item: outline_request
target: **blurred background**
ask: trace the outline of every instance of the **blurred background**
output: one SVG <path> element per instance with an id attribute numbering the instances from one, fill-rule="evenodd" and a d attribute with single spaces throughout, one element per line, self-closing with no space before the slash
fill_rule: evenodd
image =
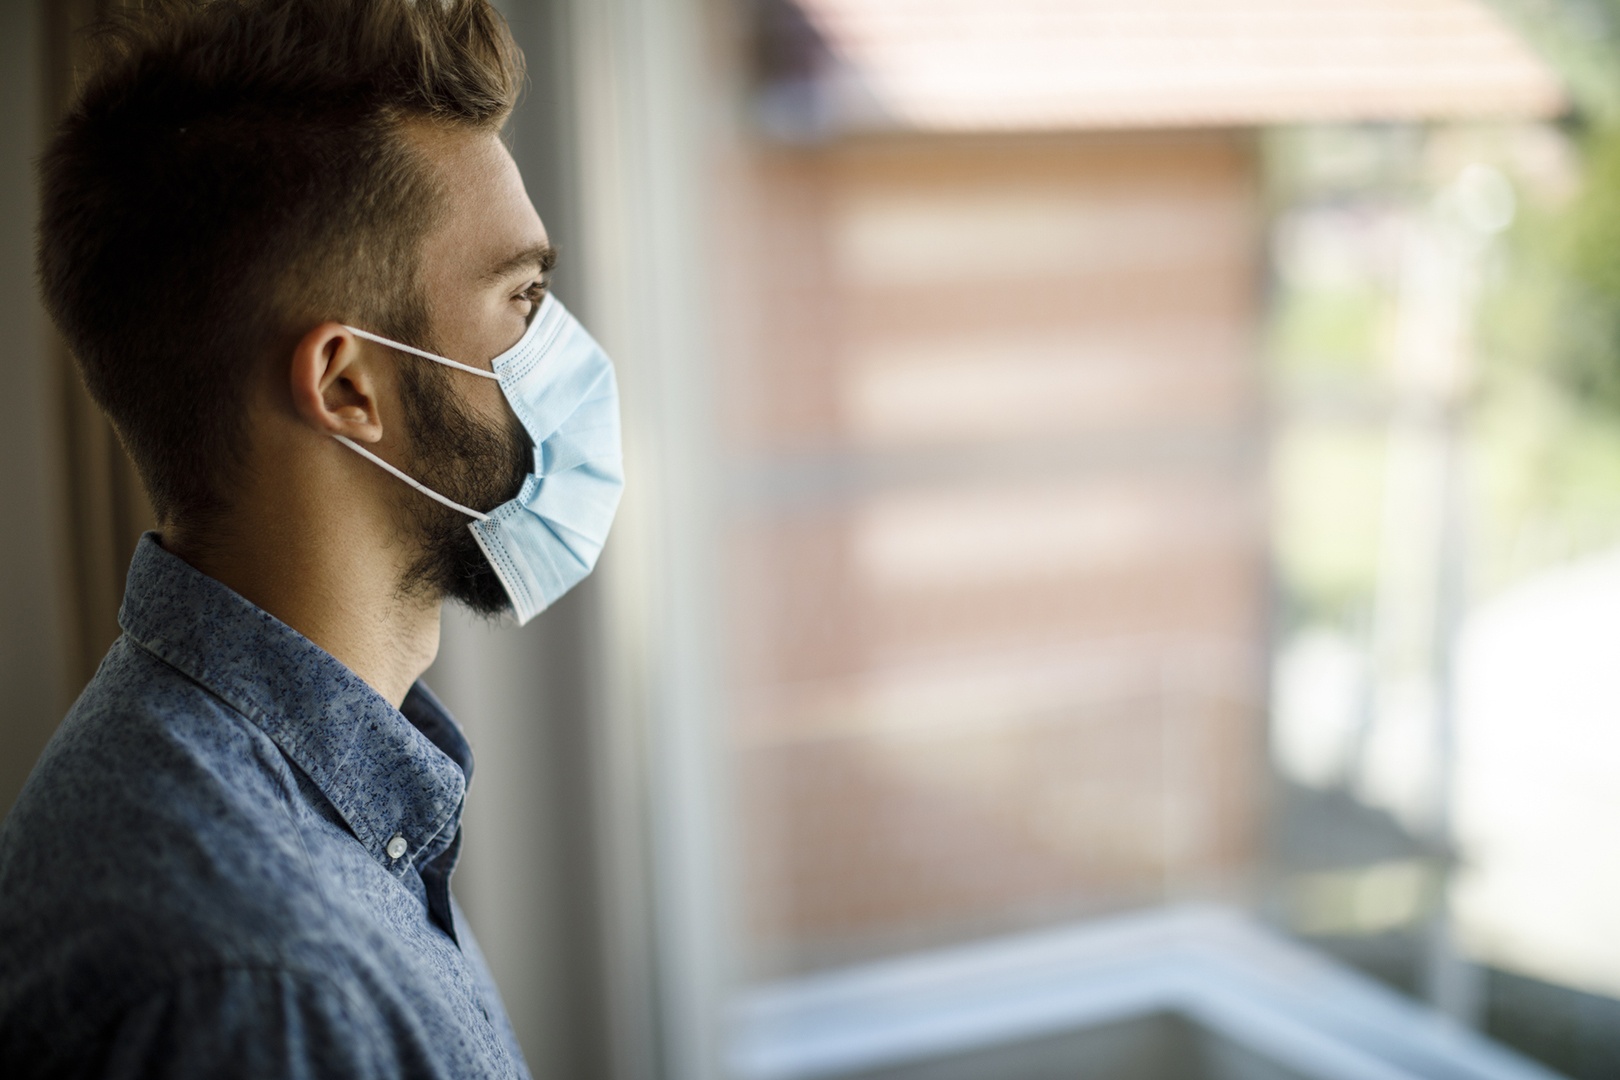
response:
<path id="1" fill-rule="evenodd" d="M 503 0 L 532 76 L 509 142 L 563 258 L 555 286 L 617 358 L 625 398 L 630 489 L 598 574 L 526 630 L 492 627 L 448 611 L 442 653 L 428 676 L 468 729 L 479 761 L 457 889 L 485 945 L 537 1076 L 623 1079 L 1620 1077 L 1620 172 L 1620 0 Z M 149 516 L 127 465 L 40 311 L 32 280 L 33 160 L 71 87 L 81 25 L 115 0 L 18 1 L 0 6 L 0 297 L 7 389 L 0 397 L 0 805 L 6 805 L 111 639 L 125 565 Z"/>

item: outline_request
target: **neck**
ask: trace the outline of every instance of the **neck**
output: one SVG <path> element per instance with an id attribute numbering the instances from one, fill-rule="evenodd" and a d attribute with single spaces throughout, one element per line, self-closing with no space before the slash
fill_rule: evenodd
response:
<path id="1" fill-rule="evenodd" d="M 163 528 L 163 547 L 277 618 L 334 656 L 397 708 L 412 685 L 437 655 L 440 602 L 401 596 L 398 587 L 405 570 L 400 544 L 383 541 L 367 543 L 363 527 L 337 535 L 329 514 L 288 513 L 285 502 L 275 514 L 240 513 L 210 527 L 205 537 L 180 525 Z"/>

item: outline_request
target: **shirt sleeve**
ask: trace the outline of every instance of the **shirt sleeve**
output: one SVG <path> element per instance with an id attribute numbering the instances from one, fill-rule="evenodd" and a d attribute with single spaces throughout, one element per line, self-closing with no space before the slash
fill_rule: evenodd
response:
<path id="1" fill-rule="evenodd" d="M 204 1080 L 251 1077 L 269 1080 L 381 1080 L 405 1075 L 397 1046 L 379 1012 L 361 995 L 324 976 L 269 969 L 226 969 L 189 976 L 128 1010 L 112 1025 L 85 1075 L 103 1080 Z"/>

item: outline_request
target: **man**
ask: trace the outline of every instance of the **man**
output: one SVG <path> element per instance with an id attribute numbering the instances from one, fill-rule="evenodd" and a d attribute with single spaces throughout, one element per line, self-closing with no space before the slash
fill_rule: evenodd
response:
<path id="1" fill-rule="evenodd" d="M 521 82 L 521 57 L 487 0 L 157 0 L 100 29 L 105 54 L 43 158 L 39 269 L 47 304 L 140 473 L 162 528 L 142 539 L 129 574 L 118 641 L 46 750 L 0 832 L 0 1076 L 517 1077 L 527 1070 L 485 963 L 449 892 L 471 759 L 459 729 L 416 679 L 435 657 L 443 599 L 527 620 L 592 569 L 622 484 L 612 367 L 546 288 L 554 255 L 499 132 Z"/>

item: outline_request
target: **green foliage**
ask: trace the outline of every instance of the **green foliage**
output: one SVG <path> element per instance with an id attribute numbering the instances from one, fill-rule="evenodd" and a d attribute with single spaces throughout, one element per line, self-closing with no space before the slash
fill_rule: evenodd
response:
<path id="1" fill-rule="evenodd" d="M 1583 140 L 1583 190 L 1559 220 L 1547 223 L 1557 243 L 1553 258 L 1563 277 L 1552 355 L 1560 375 L 1577 398 L 1620 417 L 1620 130 L 1590 129 Z M 1537 253 L 1528 249 L 1523 255 L 1533 259 Z"/>
<path id="2" fill-rule="evenodd" d="M 1332 289 L 1292 290 L 1277 307 L 1271 330 L 1272 351 L 1277 360 L 1280 375 L 1305 380 L 1326 377 L 1377 377 L 1382 346 L 1381 340 L 1391 305 L 1388 295 L 1363 281 Z"/>
<path id="3" fill-rule="evenodd" d="M 1620 126 L 1620 68 L 1615 61 L 1620 52 L 1620 0 L 1487 0 L 1490 4 L 1536 48 L 1545 60 L 1557 69 L 1572 97 L 1579 114 L 1604 128 Z"/>

